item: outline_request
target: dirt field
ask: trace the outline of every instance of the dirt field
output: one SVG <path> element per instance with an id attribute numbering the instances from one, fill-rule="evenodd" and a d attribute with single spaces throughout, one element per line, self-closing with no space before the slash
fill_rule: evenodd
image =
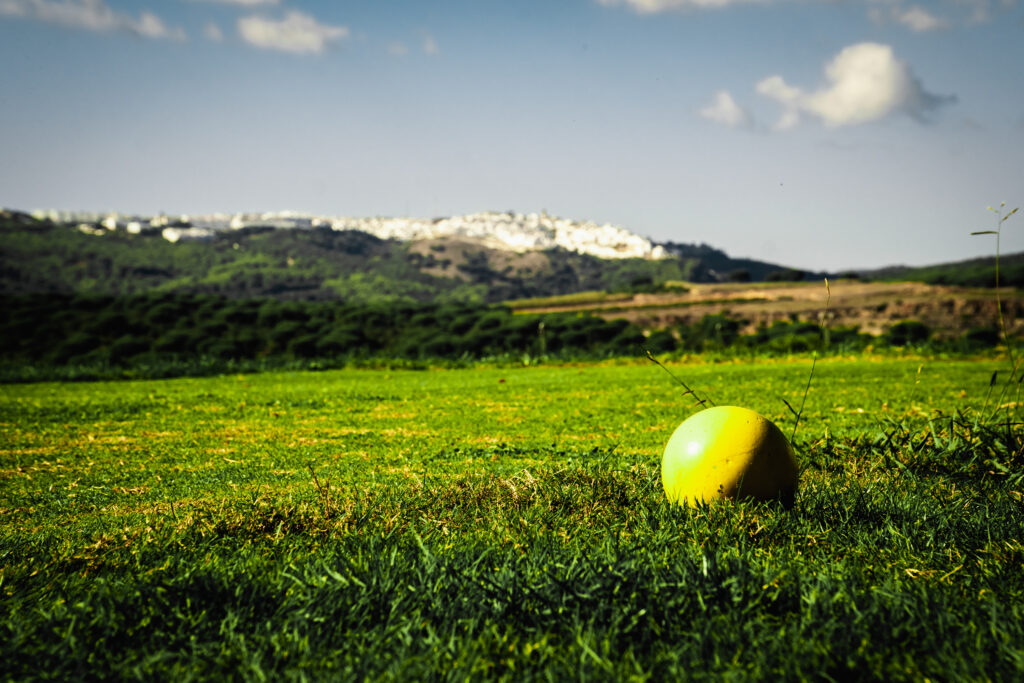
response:
<path id="1" fill-rule="evenodd" d="M 688 284 L 687 291 L 653 294 L 640 294 L 608 301 L 560 304 L 554 299 L 537 306 L 517 306 L 515 310 L 523 312 L 560 312 L 585 310 L 607 318 L 625 318 L 647 329 L 695 323 L 708 314 L 724 314 L 744 321 L 744 333 L 778 321 L 819 321 L 827 313 L 829 326 L 857 327 L 862 332 L 878 334 L 900 320 L 919 320 L 940 334 L 957 335 L 971 328 L 998 325 L 998 317 L 995 290 L 960 288 L 909 282 L 887 283 L 867 283 L 854 280 L 840 280 L 829 284 L 830 296 L 824 282 L 770 283 Z M 1000 290 L 1007 326 L 1019 333 L 1024 329 L 1024 297 L 1014 289 Z"/>

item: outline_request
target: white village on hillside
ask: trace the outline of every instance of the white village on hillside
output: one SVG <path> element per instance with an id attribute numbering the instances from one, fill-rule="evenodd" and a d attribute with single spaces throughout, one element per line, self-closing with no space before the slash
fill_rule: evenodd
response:
<path id="1" fill-rule="evenodd" d="M 485 212 L 446 218 L 383 218 L 326 217 L 287 211 L 279 212 L 140 217 L 109 213 L 94 213 L 42 210 L 32 212 L 36 218 L 76 225 L 85 234 L 103 234 L 110 231 L 123 231 L 134 234 L 158 232 L 171 243 L 211 239 L 219 233 L 250 228 L 267 228 L 299 230 L 321 228 L 362 231 L 383 239 L 406 241 L 448 238 L 471 240 L 492 248 L 520 252 L 558 248 L 606 259 L 629 258 L 661 259 L 669 256 L 664 248 L 621 227 L 549 216 L 546 212 L 523 214 L 511 212 Z"/>

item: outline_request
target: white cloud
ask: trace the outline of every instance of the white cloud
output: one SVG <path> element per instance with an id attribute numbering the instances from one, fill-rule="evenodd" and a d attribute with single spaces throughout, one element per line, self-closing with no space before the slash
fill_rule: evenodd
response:
<path id="1" fill-rule="evenodd" d="M 789 85 L 778 75 L 767 77 L 757 84 L 757 91 L 783 105 L 783 114 L 775 128 L 789 128 L 798 123 L 802 113 L 818 117 L 828 126 L 855 125 L 879 120 L 897 114 L 905 114 L 917 120 L 924 120 L 928 114 L 945 104 L 955 102 L 955 96 L 941 96 L 927 92 L 905 62 L 896 58 L 890 46 L 873 43 L 861 43 L 844 48 L 826 67 L 825 72 L 828 84 L 810 93 Z"/>
<path id="2" fill-rule="evenodd" d="M 388 54 L 398 57 L 402 57 L 408 54 L 408 47 L 402 42 L 395 41 L 388 44 L 387 49 Z"/>
<path id="3" fill-rule="evenodd" d="M 946 13 L 955 15 L 953 19 L 941 16 L 919 4 L 907 6 L 904 0 L 861 0 L 868 5 L 867 16 L 877 24 L 898 24 L 919 33 L 948 29 L 954 25 L 986 23 L 992 20 L 993 11 L 1006 11 L 1015 7 L 1020 0 L 946 0 Z M 702 10 L 711 10 L 742 5 L 770 5 L 781 4 L 786 0 L 593 0 L 599 4 L 608 7 L 624 6 L 639 14 L 654 14 L 673 11 Z M 822 2 L 811 3 L 820 6 L 835 4 L 828 1 Z"/>
<path id="4" fill-rule="evenodd" d="M 208 22 L 203 29 L 204 36 L 209 40 L 213 42 L 222 42 L 224 38 L 223 33 L 218 25 L 213 22 Z"/>
<path id="5" fill-rule="evenodd" d="M 956 4 L 961 5 L 970 11 L 969 23 L 986 23 L 991 20 L 991 6 L 989 0 L 955 0 Z M 1003 6 L 1007 8 L 1012 7 L 1011 3 L 1004 2 Z"/>
<path id="6" fill-rule="evenodd" d="M 434 38 L 428 33 L 424 35 L 422 43 L 422 49 L 424 53 L 429 56 L 435 56 L 440 53 L 440 49 Z"/>
<path id="7" fill-rule="evenodd" d="M 715 9 L 735 5 L 757 3 L 765 0 L 597 0 L 601 5 L 612 6 L 625 5 L 642 14 L 650 14 L 674 10 L 699 9 Z"/>
<path id="8" fill-rule="evenodd" d="M 896 9 L 893 10 L 893 17 L 896 22 L 905 26 L 916 32 L 928 32 L 950 28 L 950 24 L 947 20 L 934 15 L 918 5 L 915 5 L 906 10 Z"/>
<path id="9" fill-rule="evenodd" d="M 212 3 L 233 5 L 245 7 L 265 6 L 278 5 L 281 0 L 190 0 L 193 2 L 203 2 Z"/>
<path id="10" fill-rule="evenodd" d="M 722 89 L 716 93 L 711 103 L 699 110 L 700 116 L 708 120 L 731 127 L 748 127 L 752 125 L 753 120 L 749 112 L 744 108 L 737 104 L 729 92 Z"/>
<path id="11" fill-rule="evenodd" d="M 344 26 L 333 26 L 319 23 L 312 16 L 293 10 L 288 12 L 282 20 L 273 20 L 258 16 L 239 18 L 237 25 L 239 34 L 248 43 L 259 48 L 276 50 L 298 54 L 317 54 L 323 52 L 331 43 L 348 37 L 349 29 Z"/>
<path id="12" fill-rule="evenodd" d="M 103 0 L 0 0 L 0 15 L 19 17 L 72 28 L 102 32 L 125 31 L 149 38 L 185 40 L 186 36 L 182 28 L 170 28 L 156 15 L 146 11 L 142 12 L 138 18 L 112 10 Z"/>
<path id="13" fill-rule="evenodd" d="M 903 8 L 898 2 L 889 4 L 887 11 L 880 7 L 871 7 L 868 12 L 869 18 L 875 23 L 880 25 L 890 23 L 900 24 L 917 33 L 922 33 L 948 29 L 952 25 L 950 21 L 934 14 L 918 5 L 914 5 L 908 8 Z"/>

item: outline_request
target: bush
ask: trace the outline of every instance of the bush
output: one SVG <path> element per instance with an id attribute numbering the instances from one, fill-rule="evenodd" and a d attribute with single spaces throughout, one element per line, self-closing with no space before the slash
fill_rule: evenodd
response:
<path id="1" fill-rule="evenodd" d="M 218 338 L 208 338 L 202 340 L 198 345 L 197 350 L 203 355 L 221 359 L 228 359 L 237 358 L 238 354 L 234 345 L 231 341 Z"/>
<path id="2" fill-rule="evenodd" d="M 902 321 L 889 328 L 884 337 L 888 344 L 892 346 L 905 346 L 918 345 L 927 341 L 931 335 L 931 329 L 925 324 L 918 321 Z"/>
<path id="3" fill-rule="evenodd" d="M 152 327 L 167 328 L 174 327 L 182 317 L 186 317 L 188 313 L 172 303 L 160 303 L 155 306 L 144 313 L 143 319 L 148 326 Z"/>
<path id="4" fill-rule="evenodd" d="M 59 363 L 66 362 L 72 358 L 80 356 L 94 350 L 100 345 L 100 341 L 91 334 L 87 332 L 79 331 L 72 334 L 57 345 L 53 353 L 53 360 Z"/>
<path id="5" fill-rule="evenodd" d="M 433 339 L 425 343 L 421 347 L 423 356 L 428 357 L 447 357 L 453 355 L 456 349 L 456 343 L 449 337 L 442 336 Z"/>
<path id="6" fill-rule="evenodd" d="M 332 329 L 325 335 L 318 339 L 317 348 L 319 354 L 325 356 L 335 356 L 341 354 L 351 353 L 363 344 L 363 339 L 358 329 L 350 326 L 340 326 Z"/>
<path id="7" fill-rule="evenodd" d="M 87 325 L 87 330 L 95 335 L 110 337 L 119 337 L 130 331 L 130 325 L 128 320 L 122 312 L 115 310 L 106 309 L 97 314 Z"/>
<path id="8" fill-rule="evenodd" d="M 666 353 L 674 351 L 678 346 L 678 342 L 670 330 L 658 330 L 651 333 L 645 340 L 644 345 L 651 353 Z"/>
<path id="9" fill-rule="evenodd" d="M 629 355 L 640 354 L 646 339 L 639 329 L 631 325 L 620 332 L 611 342 L 610 347 L 603 350 L 620 354 Z"/>
<path id="10" fill-rule="evenodd" d="M 317 356 L 319 339 L 318 335 L 312 334 L 306 334 L 292 339 L 288 344 L 287 349 L 289 354 L 301 358 L 313 358 Z"/>
<path id="11" fill-rule="evenodd" d="M 124 335 L 111 344 L 109 350 L 111 361 L 118 364 L 121 364 L 133 357 L 149 350 L 150 345 L 148 341 L 131 335 Z"/>
<path id="12" fill-rule="evenodd" d="M 793 269 L 787 269 L 783 270 L 778 270 L 767 273 L 765 280 L 769 282 L 790 282 L 801 281 L 805 278 L 806 274 L 804 271 Z"/>
<path id="13" fill-rule="evenodd" d="M 709 344 L 715 347 L 726 347 L 731 345 L 738 339 L 740 322 L 720 314 L 704 316 L 698 326 L 698 332 L 705 345 Z"/>
<path id="14" fill-rule="evenodd" d="M 1001 335 L 998 329 L 987 327 L 979 328 L 975 327 L 968 330 L 963 336 L 963 342 L 965 347 L 969 350 L 977 350 L 991 348 L 997 346 L 1001 340 Z"/>
<path id="15" fill-rule="evenodd" d="M 509 314 L 502 312 L 493 312 L 479 317 L 475 325 L 475 330 L 483 331 L 494 330 L 503 327 Z"/>
<path id="16" fill-rule="evenodd" d="M 160 352 L 167 352 L 182 353 L 187 352 L 195 348 L 196 340 L 190 332 L 179 328 L 170 331 L 159 337 L 153 345 L 154 350 Z"/>
<path id="17" fill-rule="evenodd" d="M 276 325 L 269 334 L 270 338 L 275 348 L 280 349 L 286 349 L 296 337 L 300 336 L 305 332 L 301 323 L 291 320 L 284 320 Z"/>

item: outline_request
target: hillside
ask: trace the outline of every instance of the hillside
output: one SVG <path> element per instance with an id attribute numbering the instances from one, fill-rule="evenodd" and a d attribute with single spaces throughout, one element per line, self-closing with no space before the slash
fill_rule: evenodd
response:
<path id="1" fill-rule="evenodd" d="M 624 319 L 647 331 L 698 325 L 706 318 L 727 318 L 737 322 L 737 334 L 753 334 L 777 324 L 821 322 L 827 310 L 827 326 L 834 330 L 842 328 L 879 336 L 901 321 L 918 321 L 945 338 L 956 338 L 974 329 L 998 329 L 997 298 L 993 289 L 933 285 L 917 282 L 865 282 L 855 279 L 831 280 L 828 290 L 822 282 L 690 284 L 684 291 L 662 293 L 558 297 L 510 302 L 511 308 L 521 313 L 586 313 L 610 319 Z M 1009 331 L 1015 335 L 1024 334 L 1024 295 L 1005 288 L 1001 293 L 1004 317 Z"/>
<path id="2" fill-rule="evenodd" d="M 861 271 L 860 275 L 864 278 L 874 280 L 907 280 L 939 285 L 954 285 L 972 287 L 992 287 L 995 283 L 995 257 L 982 257 L 947 263 L 916 267 L 898 265 L 878 269 Z M 1024 287 L 1024 252 L 1001 255 L 999 262 L 1000 268 L 999 280 L 1001 286 Z"/>
<path id="3" fill-rule="evenodd" d="M 203 229 L 201 240 L 182 238 L 182 232 L 201 229 L 182 223 L 177 228 L 128 230 L 112 223 L 113 230 L 96 225 L 68 225 L 6 211 L 0 215 L 0 291 L 6 294 L 81 293 L 112 296 L 150 292 L 216 295 L 231 298 L 266 298 L 310 300 L 344 300 L 354 304 L 419 301 L 485 303 L 596 290 L 615 292 L 659 291 L 672 281 L 715 281 L 729 277 L 751 278 L 794 277 L 794 272 L 773 264 L 733 259 L 705 245 L 664 245 L 645 258 L 603 258 L 557 246 L 540 249 L 499 248 L 459 232 L 410 240 L 386 239 L 361 231 L 318 225 L 300 229 L 258 225 L 222 230 Z M 572 245 L 589 244 L 576 226 Z M 163 234 L 169 229 L 179 230 L 173 243 Z"/>

